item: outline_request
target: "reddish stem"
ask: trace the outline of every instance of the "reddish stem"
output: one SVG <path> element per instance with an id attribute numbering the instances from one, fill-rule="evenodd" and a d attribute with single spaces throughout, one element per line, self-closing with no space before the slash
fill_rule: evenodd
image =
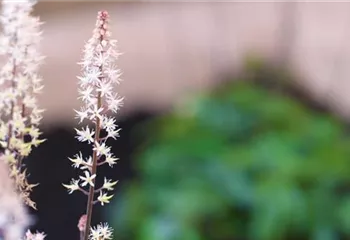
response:
<path id="1" fill-rule="evenodd" d="M 90 185 L 86 212 L 87 217 L 84 235 L 84 240 L 88 240 L 89 233 L 90 229 L 94 199 L 94 187 Z M 97 170 L 97 163 L 98 159 L 97 154 L 97 150 L 94 150 L 93 153 L 92 166 L 91 171 L 91 175 L 92 175 L 96 174 Z M 100 128 L 100 118 L 96 116 L 95 135 L 95 142 L 97 142 L 99 138 Z M 101 95 L 99 92 L 97 97 L 98 103 L 98 109 L 99 107 L 100 109 L 102 100 Z M 95 177 L 92 181 L 94 186 L 95 184 Z"/>

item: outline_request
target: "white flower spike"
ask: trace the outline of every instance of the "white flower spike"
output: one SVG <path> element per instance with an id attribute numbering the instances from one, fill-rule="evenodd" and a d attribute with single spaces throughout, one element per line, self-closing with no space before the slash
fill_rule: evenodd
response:
<path id="1" fill-rule="evenodd" d="M 81 123 L 85 121 L 94 127 L 87 125 L 81 129 L 76 129 L 77 137 L 78 141 L 90 143 L 92 155 L 85 159 L 80 153 L 74 157 L 70 159 L 74 167 L 80 169 L 84 175 L 79 177 L 82 183 L 73 182 L 69 185 L 64 185 L 70 193 L 78 189 L 89 196 L 84 220 L 84 230 L 80 226 L 79 230 L 84 240 L 93 239 L 111 239 L 112 232 L 108 225 L 100 225 L 96 228 L 91 228 L 91 217 L 93 205 L 98 202 L 102 205 L 109 203 L 113 195 L 107 192 L 112 191 L 117 182 L 105 178 L 102 186 L 95 190 L 95 181 L 98 175 L 97 170 L 98 166 L 107 164 L 112 167 L 118 159 L 113 156 L 111 147 L 106 143 L 110 140 L 115 140 L 119 135 L 120 130 L 116 124 L 116 120 L 107 114 L 116 114 L 122 105 L 123 98 L 116 94 L 115 88 L 121 81 L 121 71 L 117 68 L 116 61 L 120 55 L 116 48 L 117 41 L 110 39 L 111 34 L 109 30 L 109 15 L 105 10 L 98 13 L 95 29 L 92 36 L 85 45 L 83 59 L 78 63 L 82 68 L 82 75 L 78 77 L 79 82 L 78 97 L 82 102 L 82 106 L 79 110 L 75 110 L 76 114 L 76 119 Z M 100 196 L 95 196 L 98 192 Z"/>
<path id="2" fill-rule="evenodd" d="M 17 189 L 21 194 L 25 203 L 35 209 L 35 203 L 29 198 L 31 189 L 33 185 L 28 184 L 22 162 L 30 153 L 33 147 L 37 146 L 44 141 L 40 137 L 41 133 L 37 126 L 42 118 L 43 110 L 38 107 L 37 102 L 37 96 L 43 88 L 42 79 L 38 74 L 39 66 L 41 65 L 44 58 L 38 50 L 41 39 L 41 33 L 40 29 L 41 23 L 37 17 L 30 16 L 36 1 L 25 0 L 19 1 L 9 1 L 2 1 L 2 11 L 0 19 L 2 26 L 2 33 L 0 37 L 0 55 L 4 56 L 7 60 L 0 70 L 0 102 L 0 127 L 0 143 L 5 152 L 0 158 L 8 163 L 12 172 L 12 176 L 15 180 Z M 28 135 L 30 140 L 24 141 Z M 13 171 L 15 167 L 19 171 Z"/>

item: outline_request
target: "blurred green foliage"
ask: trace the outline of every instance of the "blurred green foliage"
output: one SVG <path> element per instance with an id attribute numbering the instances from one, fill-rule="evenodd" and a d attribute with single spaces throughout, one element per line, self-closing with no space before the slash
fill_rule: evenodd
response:
<path id="1" fill-rule="evenodd" d="M 148 140 L 134 160 L 139 175 L 137 179 L 127 184 L 119 193 L 113 209 L 117 239 L 154 240 L 214 240 L 243 239 L 262 240 L 295 239 L 329 240 L 350 239 L 350 138 L 346 133 L 346 125 L 329 114 L 313 110 L 288 93 L 288 76 L 265 67 L 253 62 L 240 80 L 228 83 L 213 92 L 199 94 L 176 110 L 144 124 L 136 130 Z M 263 81 L 264 77 L 273 81 Z"/>

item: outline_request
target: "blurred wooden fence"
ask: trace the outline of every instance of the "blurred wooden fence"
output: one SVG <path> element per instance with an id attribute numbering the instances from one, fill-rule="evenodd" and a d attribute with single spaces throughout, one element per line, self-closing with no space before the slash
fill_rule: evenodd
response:
<path id="1" fill-rule="evenodd" d="M 73 113 L 71 109 L 80 105 L 76 100 L 76 77 L 79 73 L 79 68 L 75 63 L 80 60 L 82 46 L 89 37 L 94 26 L 96 11 L 106 8 L 112 17 L 112 33 L 119 41 L 120 50 L 125 53 L 120 60 L 120 66 L 124 73 L 124 81 L 120 86 L 120 93 L 127 97 L 126 112 L 137 107 L 148 108 L 163 108 L 170 105 L 192 91 L 216 84 L 222 74 L 233 73 L 241 67 L 242 61 L 248 53 L 258 54 L 278 63 L 288 63 L 302 78 L 304 86 L 312 91 L 316 98 L 331 104 L 335 110 L 350 116 L 350 40 L 350 3 L 332 3 L 272 2 L 268 3 L 258 2 L 209 2 L 205 3 L 193 2 L 166 3 L 124 2 L 120 3 L 106 2 L 41 2 L 36 11 L 45 22 L 44 31 L 43 51 L 48 57 L 43 70 L 47 90 L 41 100 L 45 108 L 49 109 L 46 116 L 48 120 L 64 121 L 72 119 Z"/>

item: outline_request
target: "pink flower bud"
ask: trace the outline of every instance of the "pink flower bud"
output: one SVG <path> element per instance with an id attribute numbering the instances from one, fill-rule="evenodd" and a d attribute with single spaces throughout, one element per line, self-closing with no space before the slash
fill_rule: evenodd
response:
<path id="1" fill-rule="evenodd" d="M 82 215 L 79 221 L 77 226 L 80 232 L 83 232 L 85 230 L 87 219 L 87 215 L 85 214 L 83 215 Z"/>

